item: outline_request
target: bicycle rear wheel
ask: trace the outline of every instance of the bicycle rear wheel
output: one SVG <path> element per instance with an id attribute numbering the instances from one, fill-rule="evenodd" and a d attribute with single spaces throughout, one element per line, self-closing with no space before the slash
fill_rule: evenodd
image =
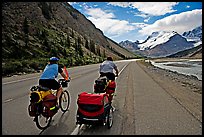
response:
<path id="1" fill-rule="evenodd" d="M 61 95 L 59 99 L 59 106 L 62 112 L 66 112 L 69 108 L 70 102 L 70 95 L 68 91 L 66 90 L 64 90 Z"/>
<path id="2" fill-rule="evenodd" d="M 47 118 L 45 117 L 41 114 L 37 115 L 35 117 L 36 126 L 40 129 L 43 130 L 47 128 L 47 126 L 48 128 L 51 122 L 52 118 L 53 117 L 49 117 Z"/>

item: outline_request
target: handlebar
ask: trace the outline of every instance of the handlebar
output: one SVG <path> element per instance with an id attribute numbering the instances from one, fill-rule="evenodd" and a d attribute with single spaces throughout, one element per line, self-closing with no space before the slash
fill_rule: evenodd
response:
<path id="1" fill-rule="evenodd" d="M 70 79 L 67 80 L 63 79 L 59 79 L 58 81 L 59 83 L 64 82 L 70 82 Z"/>
<path id="2" fill-rule="evenodd" d="M 62 87 L 68 87 L 68 82 L 70 82 L 70 79 L 66 80 L 64 79 L 60 79 L 57 81 L 61 84 L 59 85 L 62 85 Z"/>

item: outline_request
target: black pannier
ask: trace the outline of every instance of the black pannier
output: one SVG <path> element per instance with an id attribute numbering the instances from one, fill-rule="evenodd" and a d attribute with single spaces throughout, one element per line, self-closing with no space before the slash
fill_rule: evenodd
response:
<path id="1" fill-rule="evenodd" d="M 105 77 L 99 77 L 99 78 L 95 80 L 94 88 L 94 92 L 97 93 L 105 93 L 105 91 L 107 84 L 107 78 Z"/>

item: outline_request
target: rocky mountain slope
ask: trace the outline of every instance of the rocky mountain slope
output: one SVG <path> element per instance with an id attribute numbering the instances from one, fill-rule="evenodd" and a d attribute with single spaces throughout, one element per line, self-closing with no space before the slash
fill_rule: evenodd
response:
<path id="1" fill-rule="evenodd" d="M 101 30 L 97 29 L 93 23 L 89 21 L 86 17 L 66 2 L 3 2 L 2 5 L 2 63 L 3 75 L 15 72 L 30 72 L 35 70 L 42 69 L 48 58 L 52 56 L 56 56 L 60 58 L 60 63 L 67 66 L 85 65 L 86 64 L 101 62 L 105 58 L 112 55 L 115 60 L 127 58 L 133 58 L 137 56 L 132 53 L 128 52 L 124 49 L 117 49 L 113 50 L 112 46 L 120 46 L 112 41 L 107 39 L 104 35 Z"/>
<path id="2" fill-rule="evenodd" d="M 197 58 L 202 59 L 202 43 L 201 45 L 194 47 L 193 48 L 181 51 L 174 54 L 172 54 L 166 57 L 174 58 L 178 58 L 176 57 L 183 58 Z"/>

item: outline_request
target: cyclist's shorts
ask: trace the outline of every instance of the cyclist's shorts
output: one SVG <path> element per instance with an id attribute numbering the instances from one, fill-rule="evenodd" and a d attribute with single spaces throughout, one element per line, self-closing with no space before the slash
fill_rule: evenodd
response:
<path id="1" fill-rule="evenodd" d="M 39 85 L 50 88 L 51 89 L 56 90 L 60 88 L 62 86 L 54 79 L 40 79 L 39 81 Z"/>
<path id="2" fill-rule="evenodd" d="M 109 80 L 113 80 L 114 82 L 115 78 L 115 74 L 113 73 L 106 73 L 100 72 L 100 77 L 106 76 Z"/>

